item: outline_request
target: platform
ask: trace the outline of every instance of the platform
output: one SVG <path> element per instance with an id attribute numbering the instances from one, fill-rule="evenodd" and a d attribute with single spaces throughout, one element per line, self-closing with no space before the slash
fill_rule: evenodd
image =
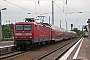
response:
<path id="1" fill-rule="evenodd" d="M 8 53 L 14 51 L 14 42 L 12 41 L 2 41 L 4 42 L 0 42 L 0 55 Z"/>
<path id="2" fill-rule="evenodd" d="M 65 54 L 58 60 L 90 60 L 90 39 L 86 38 L 82 38 L 77 42 L 78 43 L 71 48 L 71 49 L 66 52 L 66 54 Z"/>
<path id="3" fill-rule="evenodd" d="M 0 47 L 1 47 L 9 45 L 7 46 L 11 45 L 14 45 L 14 41 L 2 41 L 4 42 L 0 42 Z"/>

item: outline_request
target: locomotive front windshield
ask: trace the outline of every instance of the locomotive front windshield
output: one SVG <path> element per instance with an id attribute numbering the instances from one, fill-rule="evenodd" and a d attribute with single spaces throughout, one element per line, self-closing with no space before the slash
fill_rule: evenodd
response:
<path id="1" fill-rule="evenodd" d="M 16 30 L 23 30 L 23 25 L 16 25 Z"/>
<path id="2" fill-rule="evenodd" d="M 31 30 L 31 25 L 16 25 L 16 30 Z"/>
<path id="3" fill-rule="evenodd" d="M 31 30 L 31 25 L 24 25 L 24 30 Z"/>

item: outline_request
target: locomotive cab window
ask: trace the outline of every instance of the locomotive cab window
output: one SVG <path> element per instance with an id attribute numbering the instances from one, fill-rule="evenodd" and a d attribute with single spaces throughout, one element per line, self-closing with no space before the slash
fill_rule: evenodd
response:
<path id="1" fill-rule="evenodd" d="M 24 25 L 24 30 L 31 30 L 31 25 Z"/>
<path id="2" fill-rule="evenodd" d="M 16 25 L 16 30 L 23 30 L 23 25 Z"/>
<path id="3" fill-rule="evenodd" d="M 31 30 L 31 25 L 16 25 L 16 30 Z"/>

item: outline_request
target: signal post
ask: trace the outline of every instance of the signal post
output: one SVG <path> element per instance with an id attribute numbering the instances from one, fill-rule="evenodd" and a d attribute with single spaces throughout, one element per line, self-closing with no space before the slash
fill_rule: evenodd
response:
<path id="1" fill-rule="evenodd" d="M 90 39 L 90 17 L 87 22 L 88 24 L 88 30 L 89 28 L 88 36 Z"/>

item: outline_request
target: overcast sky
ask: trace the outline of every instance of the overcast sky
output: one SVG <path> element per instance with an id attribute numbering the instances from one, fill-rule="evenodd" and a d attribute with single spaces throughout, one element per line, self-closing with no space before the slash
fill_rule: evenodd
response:
<path id="1" fill-rule="evenodd" d="M 40 1 L 36 0 L 0 0 L 0 9 L 1 9 L 6 7 L 8 9 L 4 11 L 0 11 L 2 12 L 2 24 L 15 23 L 15 22 L 24 21 L 25 18 L 27 17 L 31 17 L 36 18 L 36 17 L 41 15 L 45 16 L 45 20 L 43 21 L 48 22 L 49 20 L 49 15 L 51 19 L 52 20 L 52 13 L 51 15 L 52 11 L 52 0 L 38 0 Z M 60 19 L 61 21 L 62 24 L 61 24 L 63 28 L 66 28 L 66 21 L 68 25 L 68 29 L 70 29 L 70 24 L 74 24 L 74 27 L 81 29 L 81 28 L 83 25 L 87 25 L 87 21 L 89 17 L 90 19 L 90 5 L 89 7 L 90 3 L 90 0 L 67 0 L 67 4 L 66 5 L 66 0 L 53 0 L 54 2 L 54 18 L 55 22 L 53 23 L 57 26 L 60 26 Z M 84 13 L 79 13 L 79 12 L 83 12 Z M 31 13 L 32 14 L 27 14 L 27 13 Z M 38 3 L 39 1 L 39 5 Z M 51 24 L 52 22 L 51 20 Z"/>

